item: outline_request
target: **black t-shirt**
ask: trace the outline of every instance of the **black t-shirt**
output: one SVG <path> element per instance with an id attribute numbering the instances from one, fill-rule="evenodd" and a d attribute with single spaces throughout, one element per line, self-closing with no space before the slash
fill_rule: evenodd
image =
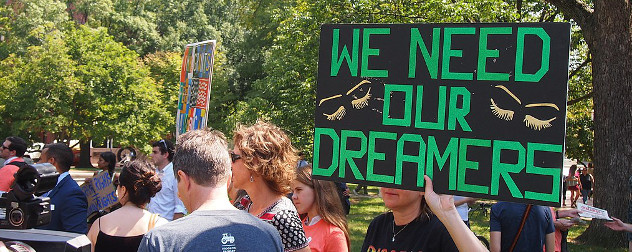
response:
<path id="1" fill-rule="evenodd" d="M 362 247 L 362 252 L 373 251 L 410 251 L 414 252 L 427 251 L 458 251 L 457 247 L 445 227 L 436 216 L 430 215 L 430 219 L 425 215 L 413 221 L 406 226 L 393 226 L 393 214 L 389 212 L 376 217 L 370 224 Z M 394 234 L 396 234 L 394 240 L 393 239 Z"/>
<path id="2" fill-rule="evenodd" d="M 591 190 L 592 188 L 592 180 L 589 174 L 585 175 L 584 174 L 580 174 L 580 176 L 579 176 L 583 191 L 584 190 Z"/>

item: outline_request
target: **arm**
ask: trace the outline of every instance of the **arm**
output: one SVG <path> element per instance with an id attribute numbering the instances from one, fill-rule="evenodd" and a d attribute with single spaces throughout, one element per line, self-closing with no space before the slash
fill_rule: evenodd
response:
<path id="1" fill-rule="evenodd" d="M 566 217 L 570 218 L 579 217 L 579 210 L 577 209 L 568 209 L 566 210 L 559 210 L 557 211 L 559 219 L 560 218 L 566 218 Z"/>
<path id="2" fill-rule="evenodd" d="M 477 200 L 476 198 L 466 197 L 463 198 L 454 202 L 455 206 L 459 206 L 463 204 L 472 204 L 476 202 Z"/>
<path id="3" fill-rule="evenodd" d="M 604 225 L 611 229 L 611 230 L 618 231 L 632 232 L 632 225 L 627 223 L 622 222 L 620 219 L 613 217 L 611 217 L 614 221 L 604 223 Z"/>
<path id="4" fill-rule="evenodd" d="M 429 177 L 425 174 L 425 199 L 432 211 L 446 227 L 459 251 L 487 251 L 487 250 L 471 231 L 467 227 L 460 217 L 454 204 L 453 196 L 449 195 L 439 195 L 434 192 L 432 182 Z"/>
<path id="5" fill-rule="evenodd" d="M 93 224 L 90 229 L 87 235 L 87 236 L 91 242 L 91 251 L 94 252 L 94 248 L 96 244 L 98 234 L 99 230 L 98 229 L 100 222 L 100 218 L 98 218 Z"/>
<path id="6" fill-rule="evenodd" d="M 501 248 L 501 232 L 497 231 L 492 231 L 494 232 L 490 232 L 490 251 L 493 252 L 500 252 Z"/>
<path id="7" fill-rule="evenodd" d="M 547 234 L 545 238 L 545 244 L 546 252 L 554 252 L 555 250 L 555 232 L 554 232 Z"/>
<path id="8" fill-rule="evenodd" d="M 61 212 L 60 213 L 61 221 L 63 230 L 67 232 L 71 232 L 83 234 L 87 233 L 88 229 L 86 219 L 87 221 L 87 200 L 85 195 L 77 186 L 77 189 L 72 191 L 64 198 L 63 202 L 64 202 L 60 208 Z"/>

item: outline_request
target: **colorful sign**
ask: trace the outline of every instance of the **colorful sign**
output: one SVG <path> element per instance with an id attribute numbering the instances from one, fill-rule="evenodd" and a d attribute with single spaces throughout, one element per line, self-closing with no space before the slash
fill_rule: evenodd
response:
<path id="1" fill-rule="evenodd" d="M 346 24 L 322 26 L 316 99 L 313 172 L 317 178 L 379 186 L 424 191 L 424 174 L 433 179 L 436 191 L 441 193 L 552 206 L 560 206 L 565 127 L 570 35 L 570 23 L 490 23 L 486 24 Z"/>
<path id="2" fill-rule="evenodd" d="M 112 180 L 107 172 L 102 172 L 92 178 L 90 182 L 85 183 L 80 186 L 82 190 L 86 195 L 88 202 L 88 207 L 87 214 L 89 215 L 94 212 L 101 210 L 106 209 L 112 206 L 118 202 L 116 194 L 116 190 L 112 184 Z"/>
<path id="3" fill-rule="evenodd" d="M 185 48 L 181 70 L 180 83 L 180 88 L 176 121 L 176 134 L 177 136 L 191 130 L 205 128 L 207 124 L 209 103 L 211 88 L 213 69 L 214 55 L 216 44 L 216 40 L 207 41 L 186 45 Z"/>

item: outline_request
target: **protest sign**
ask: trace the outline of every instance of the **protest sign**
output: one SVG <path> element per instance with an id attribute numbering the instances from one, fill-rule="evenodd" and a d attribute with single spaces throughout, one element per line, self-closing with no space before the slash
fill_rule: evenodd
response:
<path id="1" fill-rule="evenodd" d="M 570 25 L 566 23 L 491 23 L 487 24 L 354 24 L 322 25 L 321 30 L 315 116 L 313 173 L 315 178 L 423 191 L 425 174 L 432 178 L 437 192 L 498 200 L 556 206 L 561 204 L 561 179 L 565 132 L 570 33 Z"/>
<path id="2" fill-rule="evenodd" d="M 116 194 L 116 190 L 112 184 L 112 180 L 110 176 L 107 172 L 102 172 L 97 175 L 93 177 L 89 183 L 87 182 L 79 186 L 86 195 L 88 202 L 88 207 L 87 214 L 89 215 L 94 212 L 108 208 L 117 203 L 118 201 Z"/>
<path id="3" fill-rule="evenodd" d="M 210 40 L 186 45 L 182 62 L 180 78 L 180 85 L 177 116 L 176 119 L 176 134 L 177 136 L 191 130 L 206 128 L 208 117 L 208 111 L 213 70 L 214 56 L 216 40 Z"/>

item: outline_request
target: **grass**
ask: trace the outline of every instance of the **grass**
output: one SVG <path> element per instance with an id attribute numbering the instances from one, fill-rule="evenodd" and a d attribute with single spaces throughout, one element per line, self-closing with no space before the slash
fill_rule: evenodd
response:
<path id="1" fill-rule="evenodd" d="M 384 205 L 382 201 L 378 196 L 378 191 L 376 187 L 369 186 L 368 195 L 351 195 L 351 207 L 350 214 L 347 216 L 351 242 L 351 251 L 360 251 L 367 228 L 373 218 L 388 210 Z M 626 248 L 610 249 L 592 246 L 577 244 L 574 240 L 589 226 L 590 220 L 584 223 L 573 227 L 569 230 L 568 241 L 568 247 L 569 251 L 577 251 L 604 252 L 608 251 L 623 252 L 628 250 Z M 489 214 L 482 211 L 470 211 L 470 217 L 471 229 L 478 235 L 484 236 L 489 241 Z M 355 185 L 350 185 L 351 190 L 355 188 Z"/>

